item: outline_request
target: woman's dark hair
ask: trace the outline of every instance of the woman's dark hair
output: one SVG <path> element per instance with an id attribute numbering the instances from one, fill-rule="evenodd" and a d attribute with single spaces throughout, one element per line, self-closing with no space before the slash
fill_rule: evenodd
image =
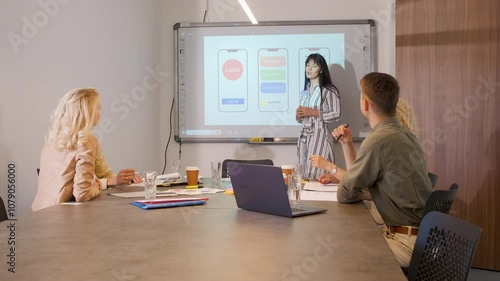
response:
<path id="1" fill-rule="evenodd" d="M 338 93 L 338 89 L 332 83 L 328 67 L 328 65 L 325 59 L 321 54 L 317 53 L 313 53 L 308 56 L 305 62 L 306 67 L 307 63 L 312 60 L 314 63 L 320 66 L 319 82 L 320 92 L 322 93 L 323 86 L 331 90 L 337 90 L 333 92 Z M 304 73 L 305 77 L 304 84 L 304 90 L 307 90 L 307 88 L 310 83 L 310 81 L 307 77 L 307 68 Z M 321 94 L 321 103 L 323 103 L 323 97 Z"/>

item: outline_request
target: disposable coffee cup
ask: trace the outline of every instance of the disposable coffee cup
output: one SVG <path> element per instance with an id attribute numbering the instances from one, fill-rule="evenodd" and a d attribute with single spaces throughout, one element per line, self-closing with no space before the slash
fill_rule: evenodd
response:
<path id="1" fill-rule="evenodd" d="M 190 186 L 194 186 L 198 184 L 199 167 L 193 166 L 187 166 L 186 169 L 187 185 Z"/>

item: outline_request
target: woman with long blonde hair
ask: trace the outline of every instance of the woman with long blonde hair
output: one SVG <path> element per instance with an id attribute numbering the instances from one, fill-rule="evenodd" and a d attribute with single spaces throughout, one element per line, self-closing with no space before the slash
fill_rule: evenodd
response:
<path id="1" fill-rule="evenodd" d="M 140 182 L 141 180 L 136 174 L 134 169 L 123 169 L 116 176 L 108 166 L 105 160 L 98 141 L 91 133 L 92 128 L 98 123 L 101 113 L 101 107 L 99 94 L 94 88 L 77 88 L 66 93 L 59 101 L 56 109 L 51 116 L 52 122 L 47 134 L 45 144 L 41 152 L 40 169 L 38 180 L 38 191 L 32 206 L 34 211 L 64 202 L 75 200 L 81 202 L 90 200 L 100 194 L 101 191 L 109 186 L 129 184 L 133 181 Z"/>
<path id="2" fill-rule="evenodd" d="M 396 113 L 396 118 L 401 125 L 405 128 L 406 128 L 410 131 L 416 136 L 418 137 L 419 127 L 418 129 L 418 124 L 415 117 L 414 111 L 412 106 L 403 99 L 400 98 L 397 104 Z"/>

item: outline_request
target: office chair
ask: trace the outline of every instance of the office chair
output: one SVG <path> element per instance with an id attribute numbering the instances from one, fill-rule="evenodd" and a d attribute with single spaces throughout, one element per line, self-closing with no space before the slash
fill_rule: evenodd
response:
<path id="1" fill-rule="evenodd" d="M 449 190 L 435 190 L 432 192 L 427 200 L 424 210 L 423 217 L 428 213 L 432 211 L 438 211 L 443 213 L 448 214 L 451 208 L 457 193 L 458 189 L 458 185 L 456 183 L 452 183 Z"/>
<path id="2" fill-rule="evenodd" d="M 437 175 L 432 173 L 428 172 L 428 177 L 430 178 L 432 185 L 433 189 L 435 185 L 438 177 Z"/>
<path id="3" fill-rule="evenodd" d="M 223 178 L 227 178 L 229 177 L 228 168 L 228 163 L 246 163 L 255 164 L 268 165 L 273 166 L 274 164 L 272 160 L 270 159 L 250 160 L 245 160 L 229 159 L 225 159 L 222 164 L 222 170 L 221 177 Z"/>
<path id="4" fill-rule="evenodd" d="M 4 221 L 8 219 L 7 214 L 7 212 L 3 201 L 1 197 L 0 198 L 0 222 Z"/>
<path id="5" fill-rule="evenodd" d="M 408 281 L 415 281 L 433 280 L 438 281 L 447 280 L 462 281 L 466 281 L 474 254 L 482 229 L 475 225 L 440 212 L 430 212 L 422 220 L 408 270 Z"/>

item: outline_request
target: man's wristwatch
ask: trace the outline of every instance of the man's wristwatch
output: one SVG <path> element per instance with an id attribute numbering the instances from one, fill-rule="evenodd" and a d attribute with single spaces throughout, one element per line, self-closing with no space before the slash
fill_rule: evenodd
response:
<path id="1" fill-rule="evenodd" d="M 337 173 L 338 169 L 338 167 L 336 166 L 332 169 L 331 174 L 331 175 L 335 175 Z"/>

